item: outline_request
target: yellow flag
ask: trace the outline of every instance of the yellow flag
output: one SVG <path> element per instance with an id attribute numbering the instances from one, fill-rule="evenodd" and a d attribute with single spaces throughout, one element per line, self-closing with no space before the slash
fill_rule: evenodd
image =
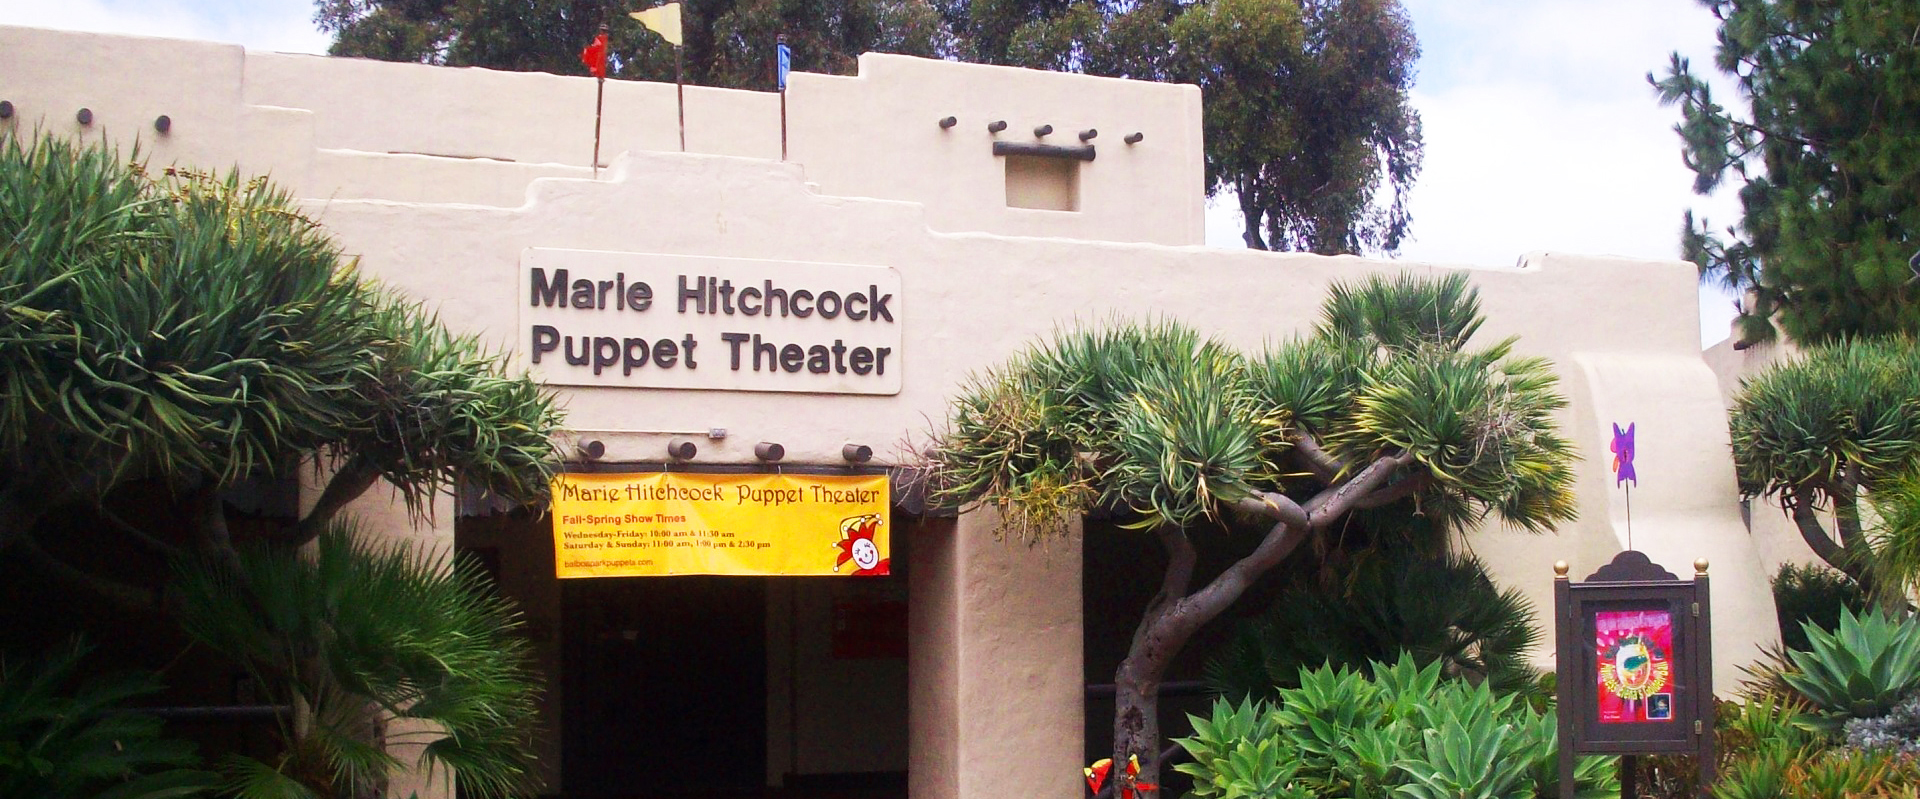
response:
<path id="1" fill-rule="evenodd" d="M 647 28 L 657 33 L 674 46 L 682 45 L 681 3 L 676 0 L 643 11 L 633 12 L 628 15 L 643 24 Z"/>

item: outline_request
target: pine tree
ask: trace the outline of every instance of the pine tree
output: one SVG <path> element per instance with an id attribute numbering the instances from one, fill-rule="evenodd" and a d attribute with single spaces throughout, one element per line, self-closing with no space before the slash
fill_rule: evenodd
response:
<path id="1" fill-rule="evenodd" d="M 1920 245 L 1920 4 L 1907 0 L 1701 0 L 1721 21 L 1716 68 L 1735 78 L 1748 112 L 1740 117 L 1719 104 L 1687 59 L 1675 53 L 1663 79 L 1648 75 L 1663 103 L 1680 106 L 1684 160 L 1697 176 L 1693 188 L 1704 195 L 1730 179 L 1738 183 L 1743 217 L 1721 237 L 1704 219 L 1685 218 L 1683 253 L 1701 267 L 1701 277 L 1753 296 L 1740 319 L 1743 340 L 1754 343 L 1774 337 L 1773 318 L 1788 337 L 1807 342 L 1920 328 L 1917 249 Z"/>

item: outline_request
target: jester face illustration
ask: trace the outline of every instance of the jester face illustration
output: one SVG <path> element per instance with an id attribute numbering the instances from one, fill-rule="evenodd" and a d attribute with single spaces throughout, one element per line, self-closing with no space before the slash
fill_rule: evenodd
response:
<path id="1" fill-rule="evenodd" d="M 1601 683 L 1615 695 L 1623 699 L 1640 700 L 1661 692 L 1671 671 L 1671 664 L 1664 651 L 1646 637 L 1639 635 L 1630 635 L 1621 639 L 1604 652 L 1600 668 Z"/>
<path id="2" fill-rule="evenodd" d="M 1638 689 L 1650 682 L 1653 675 L 1652 659 L 1645 646 L 1636 642 L 1621 647 L 1615 654 L 1615 672 L 1623 686 L 1630 689 Z"/>
<path id="3" fill-rule="evenodd" d="M 834 566 L 834 571 L 838 572 L 850 562 L 857 568 L 851 574 L 857 576 L 886 575 L 890 573 L 890 560 L 882 556 L 875 537 L 882 523 L 878 515 L 869 514 L 843 520 L 840 528 L 841 538 L 835 545 L 841 550 Z"/>

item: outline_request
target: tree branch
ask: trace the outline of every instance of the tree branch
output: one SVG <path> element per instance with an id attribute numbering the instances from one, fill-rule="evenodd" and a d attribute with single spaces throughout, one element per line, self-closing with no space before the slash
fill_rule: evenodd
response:
<path id="1" fill-rule="evenodd" d="M 1197 557 L 1191 540 L 1182 529 L 1168 525 L 1163 525 L 1155 531 L 1169 557 L 1161 591 L 1162 596 L 1169 602 L 1185 596 L 1189 588 Z"/>
<path id="2" fill-rule="evenodd" d="M 1187 637 L 1230 605 L 1260 576 L 1283 560 L 1305 539 L 1310 528 L 1278 521 L 1252 553 L 1231 565 L 1200 590 L 1179 601 L 1162 619 L 1169 629 L 1162 631 L 1162 637 L 1170 640 L 1175 651 L 1184 643 Z"/>
<path id="3" fill-rule="evenodd" d="M 1233 503 L 1233 507 L 1243 512 L 1273 520 L 1280 523 L 1303 528 L 1308 527 L 1309 519 L 1306 511 L 1291 499 L 1281 494 L 1270 492 L 1263 492 L 1240 499 Z"/>
<path id="4" fill-rule="evenodd" d="M 170 558 L 176 557 L 184 552 L 180 548 L 167 543 L 145 532 L 102 505 L 95 510 L 100 517 L 124 533 L 132 540 L 150 552 Z"/>
<path id="5" fill-rule="evenodd" d="M 1814 501 L 1814 490 L 1805 484 L 1793 487 L 1791 496 L 1784 503 L 1805 541 L 1813 552 L 1830 565 L 1858 581 L 1863 576 L 1841 546 L 1821 527 Z"/>
<path id="6" fill-rule="evenodd" d="M 35 571 L 104 598 L 121 610 L 145 613 L 158 611 L 160 604 L 160 593 L 114 580 L 84 571 L 47 552 L 32 537 L 22 536 L 16 540 L 16 548 Z"/>
<path id="7" fill-rule="evenodd" d="M 1384 457 L 1374 461 L 1353 477 L 1314 496 L 1304 507 L 1308 514 L 1310 526 L 1316 529 L 1323 528 L 1354 508 L 1356 503 L 1381 486 L 1401 468 L 1414 460 L 1411 453 L 1402 452 L 1396 455 Z"/>
<path id="8" fill-rule="evenodd" d="M 1161 589 L 1150 601 L 1143 613 L 1143 622 L 1136 627 L 1130 650 L 1145 647 L 1145 638 L 1154 632 L 1154 622 L 1187 595 L 1197 558 L 1196 552 L 1191 540 L 1181 528 L 1163 524 L 1154 531 L 1168 557 Z"/>
<path id="9" fill-rule="evenodd" d="M 1236 194 L 1239 200 L 1243 217 L 1243 240 L 1250 249 L 1261 250 L 1270 250 L 1268 243 L 1262 239 L 1260 231 L 1263 209 L 1258 205 L 1251 179 L 1243 172 L 1236 181 Z"/>
<path id="10" fill-rule="evenodd" d="M 298 523 L 289 539 L 280 543 L 295 547 L 303 546 L 317 538 L 338 513 L 373 486 L 380 478 L 380 471 L 364 456 L 356 454 L 349 457 L 331 477 L 313 509 Z"/>
<path id="11" fill-rule="evenodd" d="M 1346 465 L 1326 452 L 1314 436 L 1303 431 L 1290 437 L 1294 453 L 1305 468 L 1324 484 L 1332 485 L 1345 470 Z"/>
<path id="12" fill-rule="evenodd" d="M 1861 470 L 1858 464 L 1849 463 L 1845 468 L 1842 476 L 1828 492 L 1834 504 L 1836 528 L 1840 545 L 1855 559 L 1865 558 L 1869 552 L 1869 545 L 1862 529 L 1859 513 Z"/>
<path id="13" fill-rule="evenodd" d="M 206 480 L 188 496 L 189 516 L 196 547 L 202 554 L 211 556 L 233 551 L 230 531 L 226 523 L 224 502 L 214 481 Z"/>
<path id="14" fill-rule="evenodd" d="M 1431 482 L 1431 474 L 1423 472 L 1388 485 L 1362 497 L 1353 504 L 1355 509 L 1369 509 L 1381 507 L 1404 499 L 1426 488 Z"/>

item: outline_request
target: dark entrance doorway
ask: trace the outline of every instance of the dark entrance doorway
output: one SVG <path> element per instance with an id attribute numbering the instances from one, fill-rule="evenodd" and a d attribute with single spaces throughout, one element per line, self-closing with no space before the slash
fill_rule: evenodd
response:
<path id="1" fill-rule="evenodd" d="M 574 580 L 562 582 L 565 720 L 562 742 L 566 792 L 569 797 L 635 799 L 672 794 L 759 793 L 765 783 L 767 748 L 766 579 L 746 577 L 678 577 Z"/>

